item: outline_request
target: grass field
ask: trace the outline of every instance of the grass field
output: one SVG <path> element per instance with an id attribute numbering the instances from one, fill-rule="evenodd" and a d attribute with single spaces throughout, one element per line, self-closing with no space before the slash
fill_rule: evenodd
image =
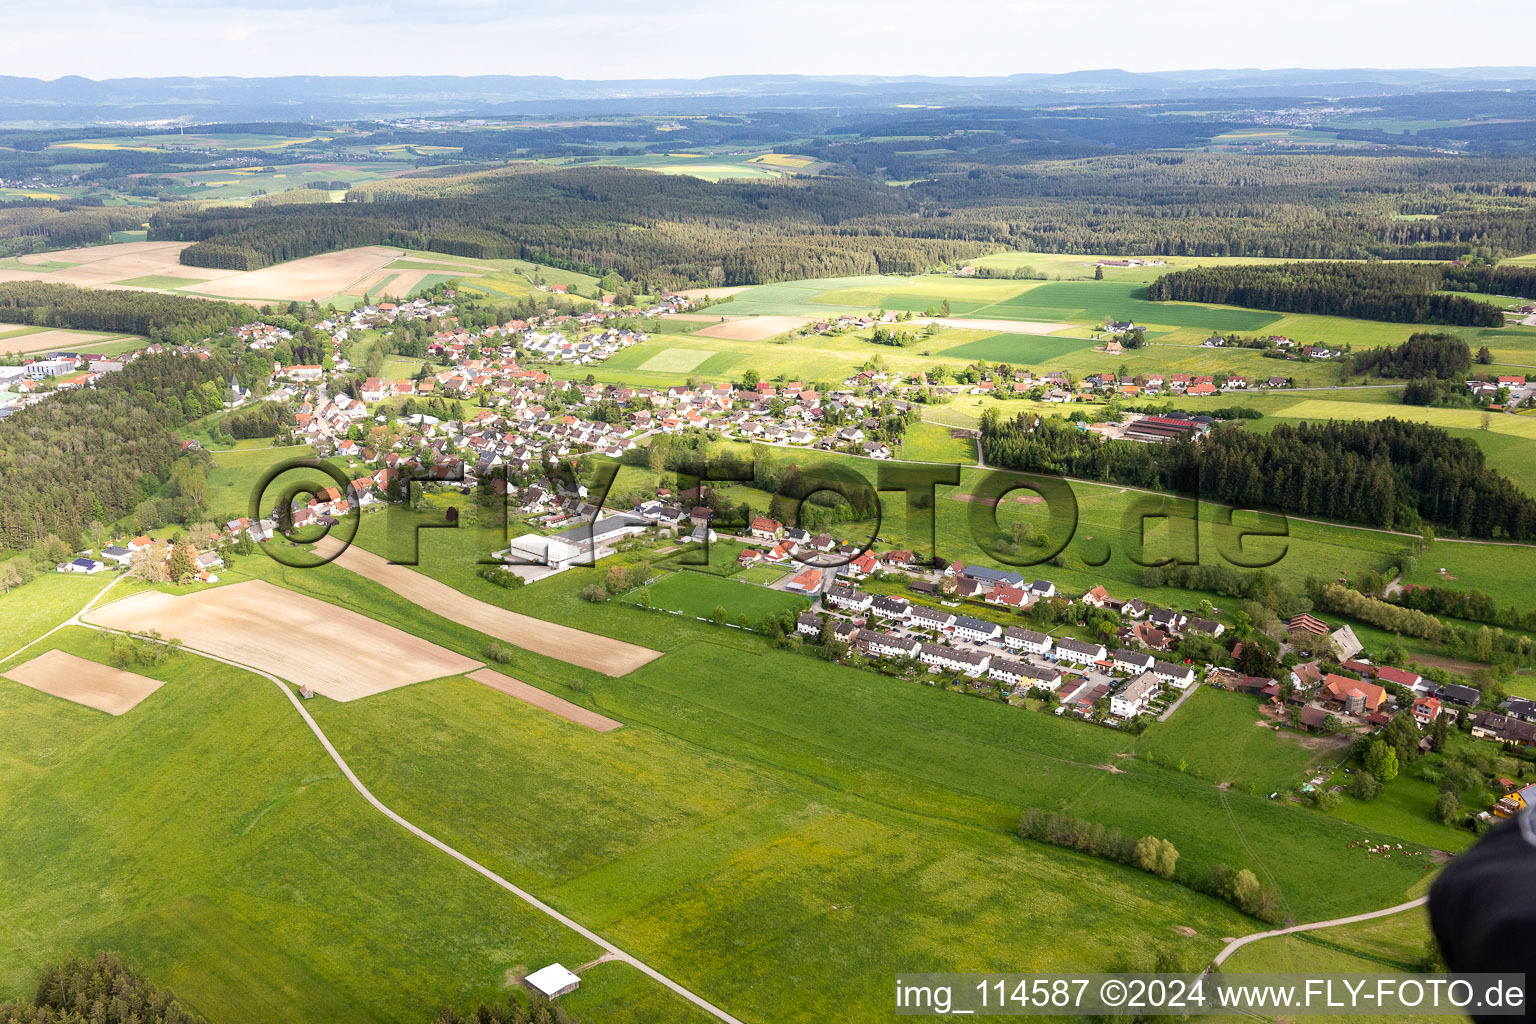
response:
<path id="1" fill-rule="evenodd" d="M 764 587 L 707 574 L 684 571 L 667 575 L 647 586 L 651 602 L 654 607 L 698 618 L 709 618 L 718 605 L 726 609 L 729 621 L 734 623 L 738 616 L 745 615 L 753 624 L 763 617 L 803 604 L 806 600 L 805 595 L 768 590 Z M 629 601 L 638 600 L 638 591 L 626 596 Z"/>
<path id="2" fill-rule="evenodd" d="M 580 590 L 604 571 L 575 569 L 513 592 L 478 580 L 471 531 L 424 532 L 419 569 L 483 600 L 612 636 L 643 638 L 665 656 L 618 680 L 516 650 L 506 672 L 626 724 L 607 735 L 583 730 L 466 680 L 443 679 L 340 705 L 319 697 L 308 706 L 363 779 L 395 809 L 751 1022 L 870 1018 L 884 1006 L 892 962 L 920 962 L 938 970 L 984 969 L 1006 961 L 1033 970 L 1098 965 L 1167 948 L 1197 961 L 1254 925 L 1216 902 L 1134 871 L 1016 840 L 1010 833 L 1022 806 L 1055 807 L 1132 832 L 1170 837 L 1193 873 L 1220 861 L 1253 869 L 1282 888 L 1286 915 L 1306 919 L 1397 902 L 1421 878 L 1395 861 L 1359 878 L 1347 891 L 1315 885 L 1319 872 L 1347 870 L 1347 840 L 1374 835 L 1353 824 L 1131 757 L 1137 742 L 1126 735 L 779 651 L 756 636 L 611 602 L 586 603 Z M 474 658 L 484 652 L 485 638 L 335 567 L 293 571 L 256 555 L 228 570 L 226 579 L 262 578 L 356 610 Z M 434 931 L 391 963 L 413 967 L 437 949 L 438 917 L 413 912 L 414 928 Z M 817 988 L 816 1006 L 786 1005 L 780 996 L 786 972 Z M 415 977 L 481 985 L 485 970 L 451 963 Z M 256 819 L 286 824 L 285 837 L 315 826 L 277 816 L 307 806 L 293 795 Z M 217 716 L 198 730 L 198 746 L 234 748 Z M 377 974 L 374 958 L 358 952 L 341 994 Z M 231 931 L 265 923 L 243 904 L 220 907 Z M 770 592 L 689 572 L 717 592 Z M 270 739 L 262 747 L 297 772 L 307 763 Z M 179 989 L 184 974 L 125 944 Z M 1247 758 L 1264 773 L 1279 772 L 1281 759 L 1261 749 Z M 365 517 L 363 543 L 382 545 L 382 517 Z M 510 936 L 497 949 L 517 963 L 534 959 Z M 338 811 L 328 833 L 357 847 Z M 287 885 L 331 883 L 327 873 L 288 877 Z M 420 997 L 393 987 L 369 998 L 405 1001 Z M 392 889 L 378 886 L 369 905 L 394 904 Z M 317 904 L 356 896 L 338 894 L 295 894 Z M 453 894 L 437 897 L 443 914 L 457 916 Z M 257 786 L 261 773 L 251 770 L 233 792 Z M 286 861 L 273 856 L 246 860 L 272 870 Z M 134 714 L 178 691 L 169 683 Z M 270 974 L 260 947 L 244 959 Z M 227 948 L 205 929 L 198 948 Z M 315 970 L 339 963 L 324 946 Z M 259 719 L 252 732 L 266 736 L 277 728 Z"/>
<path id="3" fill-rule="evenodd" d="M 214 465 L 208 475 L 207 506 L 217 522 L 249 515 L 253 489 L 267 471 L 292 460 L 313 458 L 314 452 L 308 444 L 283 448 L 248 448 L 214 453 Z"/>
<path id="4" fill-rule="evenodd" d="M 352 790 L 277 689 L 264 679 L 185 653 L 144 672 L 165 684 L 123 719 L 109 717 L 18 685 L 0 682 L 0 708 L 7 723 L 0 753 L 0 911 L 10 925 L 0 936 L 0 1000 L 29 993 L 35 967 L 71 949 L 116 948 L 212 1020 L 363 1021 L 424 1019 L 442 1006 L 495 998 L 510 967 L 592 960 L 596 948 L 384 819 Z M 574 1011 L 603 1020 L 707 1019 L 635 972 L 594 970 L 567 1004 Z M 109 643 L 97 633 L 70 628 L 45 646 L 104 661 Z"/>
<path id="5" fill-rule="evenodd" d="M 1348 737 L 1331 740 L 1288 731 L 1276 733 L 1259 711 L 1259 697 L 1203 687 L 1184 702 L 1169 720 L 1139 739 L 1137 751 L 1186 765 L 1186 771 L 1198 777 L 1262 795 L 1290 790 L 1312 768 L 1323 766 L 1331 768 L 1348 753 Z"/>

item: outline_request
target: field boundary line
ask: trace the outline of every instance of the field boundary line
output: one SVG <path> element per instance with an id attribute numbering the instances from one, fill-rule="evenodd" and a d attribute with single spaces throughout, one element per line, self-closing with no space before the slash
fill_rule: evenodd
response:
<path id="1" fill-rule="evenodd" d="M 609 959 L 626 963 L 727 1024 L 746 1024 L 737 1018 L 696 994 L 510 881 L 417 826 L 385 805 L 361 781 L 304 706 L 292 687 L 271 673 L 216 655 L 183 646 L 183 650 L 265 678 L 281 690 L 350 784 L 374 808 L 407 831 L 441 851 L 604 950 Z M 81 622 L 87 628 L 110 634 L 121 634 L 125 632 Z"/>

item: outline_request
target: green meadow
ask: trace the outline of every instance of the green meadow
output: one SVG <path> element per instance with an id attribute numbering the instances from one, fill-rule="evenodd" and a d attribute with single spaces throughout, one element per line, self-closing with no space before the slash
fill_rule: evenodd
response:
<path id="1" fill-rule="evenodd" d="M 711 618 L 717 606 L 725 608 L 729 622 L 734 623 L 743 614 L 753 624 L 762 618 L 807 603 L 803 594 L 770 590 L 750 583 L 703 573 L 683 571 L 666 575 L 643 588 L 655 608 L 677 612 L 693 618 Z M 638 601 L 640 591 L 634 591 L 625 597 L 629 601 Z"/>
<path id="2" fill-rule="evenodd" d="M 161 688 L 128 713 L 116 718 L 12 683 L 0 681 L 0 711 L 7 723 L 0 754 L 0 911 L 10 926 L 0 935 L 0 1000 L 29 995 L 36 967 L 70 950 L 117 949 L 211 1020 L 356 1022 L 425 1019 L 444 1005 L 472 1005 L 502 993 L 509 969 L 552 962 L 585 963 L 601 950 L 383 818 L 352 789 L 277 688 L 265 679 L 187 653 L 137 672 L 163 681 Z M 708 1019 L 636 972 L 614 964 L 593 969 L 567 1005 L 584 1016 L 605 1020 Z M 26 653 L 28 658 L 55 647 L 92 660 L 107 661 L 109 642 L 96 632 L 72 627 Z"/>

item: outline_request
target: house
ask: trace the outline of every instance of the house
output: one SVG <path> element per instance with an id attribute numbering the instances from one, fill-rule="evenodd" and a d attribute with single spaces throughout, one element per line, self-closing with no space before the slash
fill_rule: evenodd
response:
<path id="1" fill-rule="evenodd" d="M 1329 672 L 1325 678 L 1319 693 L 1319 697 L 1342 704 L 1346 713 L 1354 715 L 1376 712 L 1386 697 L 1385 690 L 1377 684 L 1353 679 Z"/>
<path id="2" fill-rule="evenodd" d="M 1431 725 L 1441 712 L 1441 701 L 1435 697 L 1418 697 L 1412 705 L 1412 715 L 1421 727 Z"/>
<path id="3" fill-rule="evenodd" d="M 1046 634 L 1033 631 L 1019 627 L 1010 626 L 1004 631 L 1003 638 L 1004 644 L 1011 649 L 1019 650 L 1038 655 L 1043 655 L 1050 651 L 1052 644 L 1051 638 Z"/>
<path id="4" fill-rule="evenodd" d="M 875 598 L 870 608 L 871 613 L 881 618 L 894 621 L 905 621 L 911 613 L 911 602 L 904 598 L 889 596 L 880 596 Z"/>
<path id="5" fill-rule="evenodd" d="M 1536 702 L 1525 698 L 1517 697 L 1509 697 L 1499 705 L 1498 710 L 1502 713 L 1519 720 L 1529 722 L 1536 722 Z"/>
<path id="6" fill-rule="evenodd" d="M 923 606 L 914 606 L 908 618 L 908 627 L 915 629 L 923 629 L 937 631 L 946 629 L 954 624 L 956 617 L 953 613 L 940 609 Z"/>
<path id="7" fill-rule="evenodd" d="M 1061 678 L 1060 670 L 1052 668 L 1041 668 L 1022 661 L 998 657 L 992 659 L 989 669 L 989 677 L 1016 687 L 1021 686 L 1031 687 L 1035 686 L 1054 687 Z"/>
<path id="8" fill-rule="evenodd" d="M 1139 674 L 1151 670 L 1156 660 L 1148 654 L 1134 652 L 1124 649 L 1114 651 L 1112 658 L 1115 669 L 1123 672 Z"/>
<path id="9" fill-rule="evenodd" d="M 1150 670 L 1160 680 L 1179 689 L 1186 689 L 1195 681 L 1196 673 L 1192 666 L 1161 661 L 1156 661 Z"/>
<path id="10" fill-rule="evenodd" d="M 88 557 L 80 557 L 57 566 L 57 571 L 67 573 L 80 573 L 91 575 L 102 571 L 106 568 L 105 564 Z"/>
<path id="11" fill-rule="evenodd" d="M 124 566 L 128 565 L 133 553 L 128 548 L 119 546 L 109 546 L 101 550 L 102 558 Z"/>
<path id="12" fill-rule="evenodd" d="M 870 656 L 901 658 L 916 656 L 922 645 L 917 639 L 861 629 L 855 636 L 855 642 L 860 649 Z"/>
<path id="13" fill-rule="evenodd" d="M 824 599 L 825 603 L 842 610 L 857 613 L 867 611 L 871 606 L 874 599 L 873 595 L 853 587 L 838 584 L 833 586 Z"/>
<path id="14" fill-rule="evenodd" d="M 1150 704 L 1151 700 L 1161 690 L 1159 677 L 1150 672 L 1144 672 L 1111 696 L 1110 713 L 1116 717 L 1129 720 L 1144 712 Z"/>
<path id="15" fill-rule="evenodd" d="M 765 517 L 758 517 L 751 522 L 750 532 L 753 537 L 763 540 L 774 540 L 778 538 L 783 529 L 782 524 L 776 520 Z"/>
<path id="16" fill-rule="evenodd" d="M 990 655 L 934 644 L 921 644 L 919 648 L 919 660 L 924 664 L 947 670 L 956 671 L 973 678 L 978 677 L 988 669 L 991 659 Z"/>
<path id="17" fill-rule="evenodd" d="M 1289 632 L 1300 632 L 1320 636 L 1330 635 L 1330 629 L 1326 623 L 1306 613 L 1301 613 L 1291 618 L 1286 626 Z"/>
<path id="18" fill-rule="evenodd" d="M 953 630 L 956 636 L 962 639 L 976 641 L 988 641 L 997 638 L 1002 632 L 1002 627 L 996 623 L 986 621 L 965 616 L 957 616 L 953 624 Z"/>
<path id="19" fill-rule="evenodd" d="M 556 962 L 530 974 L 523 980 L 527 986 L 549 1000 L 576 990 L 580 983 L 581 978 Z M 550 290 L 565 291 L 565 285 L 553 285 Z"/>
<path id="20" fill-rule="evenodd" d="M 1523 810 L 1536 804 L 1536 782 L 1509 793 L 1500 800 L 1492 810 L 1495 815 L 1504 818 L 1514 817 Z"/>
<path id="21" fill-rule="evenodd" d="M 1103 586 L 1096 585 L 1082 596 L 1081 602 L 1086 605 L 1098 608 L 1106 607 L 1111 598 Z"/>
<path id="22" fill-rule="evenodd" d="M 153 541 L 149 536 L 141 535 L 130 541 L 126 546 L 130 553 L 134 553 L 151 548 L 153 545 Z"/>
<path id="23" fill-rule="evenodd" d="M 1220 637 L 1225 630 L 1224 625 L 1217 621 L 1195 616 L 1189 616 L 1184 625 L 1187 630 L 1206 634 L 1214 638 Z"/>
<path id="24" fill-rule="evenodd" d="M 798 635 L 813 636 L 819 636 L 824 620 L 822 616 L 807 612 L 798 616 L 795 631 Z"/>
<path id="25" fill-rule="evenodd" d="M 1056 656 L 1060 659 L 1086 665 L 1105 659 L 1107 653 L 1105 647 L 1101 644 L 1089 643 L 1067 638 L 1055 641 Z"/>
<path id="26" fill-rule="evenodd" d="M 1179 632 L 1187 621 L 1187 616 L 1181 613 L 1155 606 L 1149 606 L 1147 615 L 1147 619 L 1150 624 L 1170 635 Z"/>
<path id="27" fill-rule="evenodd" d="M 1481 712 L 1473 718 L 1472 733 L 1474 737 L 1494 740 L 1503 743 L 1511 743 L 1521 746 L 1536 745 L 1536 724 L 1525 722 L 1494 712 Z"/>
<path id="28" fill-rule="evenodd" d="M 1027 589 L 1034 598 L 1039 599 L 1047 599 L 1055 597 L 1057 593 L 1054 583 L 1047 581 L 1037 579 L 1031 583 Z"/>
<path id="29" fill-rule="evenodd" d="M 999 583 L 985 599 L 988 603 L 1017 608 L 1026 608 L 1033 603 L 1033 599 L 1027 590 Z"/>

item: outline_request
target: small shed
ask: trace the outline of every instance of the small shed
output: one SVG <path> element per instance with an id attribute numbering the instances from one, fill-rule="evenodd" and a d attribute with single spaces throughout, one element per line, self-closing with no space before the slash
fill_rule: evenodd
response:
<path id="1" fill-rule="evenodd" d="M 576 990 L 580 983 L 580 978 L 560 964 L 555 963 L 534 972 L 525 978 L 525 984 L 546 998 L 551 1000 Z"/>

